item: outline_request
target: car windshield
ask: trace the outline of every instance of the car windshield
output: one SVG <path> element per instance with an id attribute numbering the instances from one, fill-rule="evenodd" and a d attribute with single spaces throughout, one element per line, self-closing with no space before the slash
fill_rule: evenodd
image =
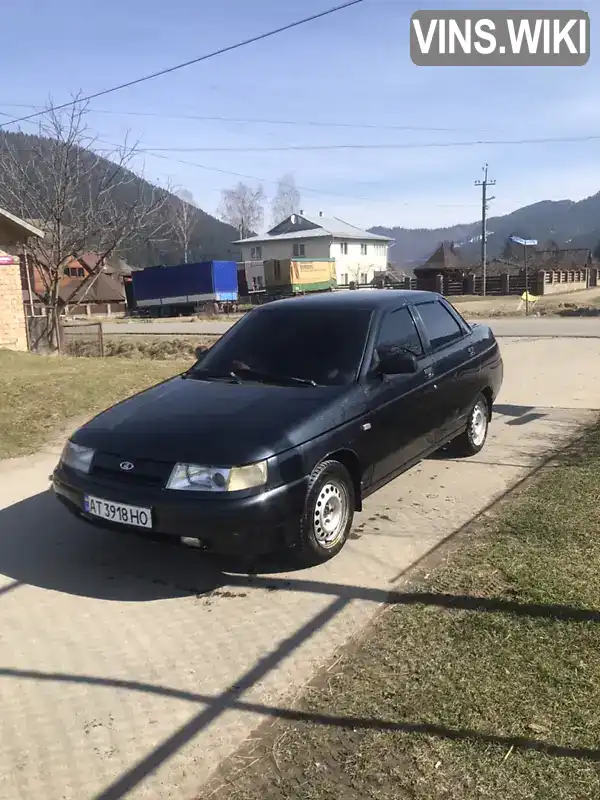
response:
<path id="1" fill-rule="evenodd" d="M 310 385 L 346 385 L 355 380 L 362 358 L 372 313 L 370 309 L 350 308 L 306 308 L 288 307 L 263 309 L 253 313 L 226 338 L 217 343 L 191 372 L 198 377 L 232 376 L 239 380 L 259 380 L 269 383 L 287 382 Z"/>

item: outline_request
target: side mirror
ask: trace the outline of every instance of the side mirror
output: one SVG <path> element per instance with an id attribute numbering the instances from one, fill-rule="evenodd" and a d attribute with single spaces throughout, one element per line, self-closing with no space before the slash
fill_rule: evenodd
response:
<path id="1" fill-rule="evenodd" d="M 410 353 L 400 352 L 396 352 L 388 355 L 382 359 L 377 368 L 377 372 L 382 375 L 413 374 L 418 371 L 418 362 L 416 357 Z"/>
<path id="2" fill-rule="evenodd" d="M 198 346 L 195 350 L 195 356 L 197 360 L 197 361 L 201 361 L 205 356 L 209 349 L 205 346 Z"/>

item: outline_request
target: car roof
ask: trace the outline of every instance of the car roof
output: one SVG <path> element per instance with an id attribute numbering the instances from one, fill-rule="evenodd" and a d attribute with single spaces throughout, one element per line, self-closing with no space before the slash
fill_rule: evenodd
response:
<path id="1" fill-rule="evenodd" d="M 359 308 L 373 310 L 398 306 L 403 304 L 416 303 L 438 299 L 440 295 L 433 292 L 417 290 L 346 290 L 318 293 L 272 301 L 257 307 L 253 310 L 263 310 L 289 308 L 295 307 L 319 309 L 332 308 Z"/>

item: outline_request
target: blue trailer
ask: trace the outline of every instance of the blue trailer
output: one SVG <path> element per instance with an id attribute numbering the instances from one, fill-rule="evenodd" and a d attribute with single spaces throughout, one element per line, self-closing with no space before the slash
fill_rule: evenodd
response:
<path id="1" fill-rule="evenodd" d="M 238 303 L 238 282 L 236 261 L 206 261 L 195 263 L 187 263 L 169 267 L 163 266 L 150 267 L 132 273 L 133 295 L 136 310 L 154 315 L 167 316 L 182 314 L 190 314 L 210 304 L 216 306 L 218 310 L 230 310 Z"/>

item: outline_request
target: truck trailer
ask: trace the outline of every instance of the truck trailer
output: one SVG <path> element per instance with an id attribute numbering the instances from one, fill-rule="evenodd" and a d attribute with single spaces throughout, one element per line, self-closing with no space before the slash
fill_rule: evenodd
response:
<path id="1" fill-rule="evenodd" d="M 237 263 L 232 261 L 206 261 L 195 263 L 189 263 L 172 266 L 158 266 L 146 268 L 132 273 L 132 282 L 135 310 L 155 316 L 175 316 L 195 313 L 211 305 L 219 311 L 236 309 L 238 297 Z"/>

